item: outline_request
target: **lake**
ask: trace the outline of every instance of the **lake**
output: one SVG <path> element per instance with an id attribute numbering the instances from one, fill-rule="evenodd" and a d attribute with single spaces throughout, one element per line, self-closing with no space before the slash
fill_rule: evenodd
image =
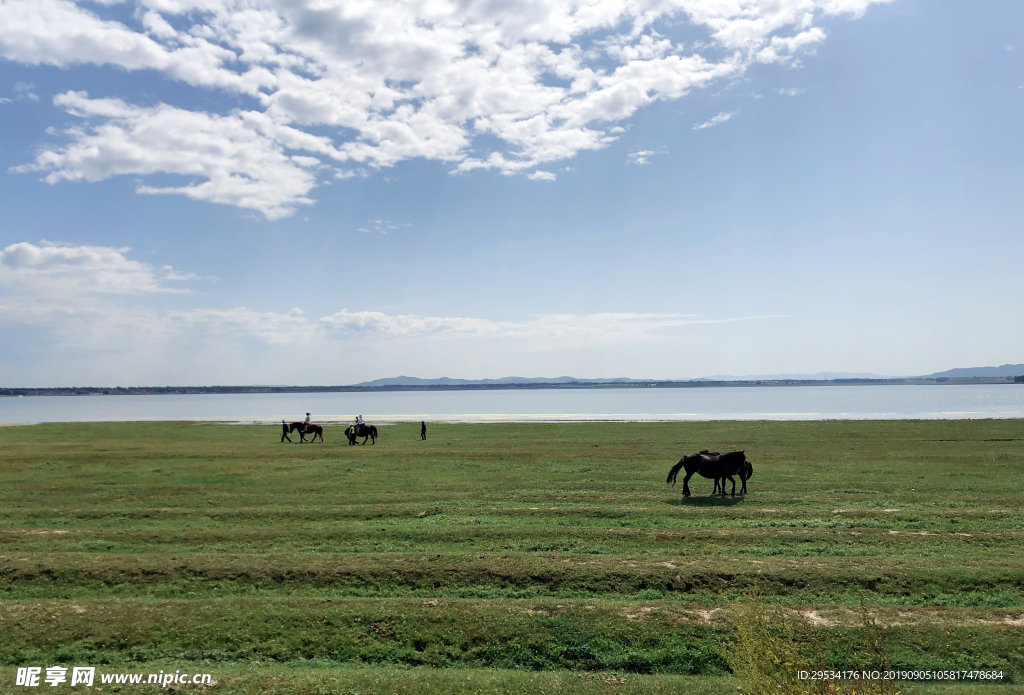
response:
<path id="1" fill-rule="evenodd" d="M 316 421 L 325 423 L 349 421 L 360 412 L 369 422 L 410 421 L 511 422 L 519 421 L 624 420 L 771 420 L 1024 418 L 1024 385 L 863 385 L 853 386 L 732 387 L 654 389 L 548 389 L 477 391 L 415 391 L 411 392 L 275 394 L 17 397 L 0 397 L 0 423 L 196 420 L 250 423 L 302 419 L 308 410 Z"/>

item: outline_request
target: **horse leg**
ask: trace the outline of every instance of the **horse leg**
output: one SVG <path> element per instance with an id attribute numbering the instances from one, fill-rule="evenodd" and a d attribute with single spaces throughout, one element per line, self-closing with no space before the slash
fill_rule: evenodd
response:
<path id="1" fill-rule="evenodd" d="M 731 476 L 727 476 L 730 481 L 731 481 L 732 485 L 731 496 L 735 498 L 736 488 L 736 483 L 735 479 Z M 723 478 L 722 487 L 722 495 L 725 496 L 724 485 L 724 480 Z"/>
<path id="2" fill-rule="evenodd" d="M 690 497 L 690 491 L 688 485 L 688 480 L 693 476 L 693 472 L 688 471 L 684 478 L 683 491 L 683 497 Z"/>

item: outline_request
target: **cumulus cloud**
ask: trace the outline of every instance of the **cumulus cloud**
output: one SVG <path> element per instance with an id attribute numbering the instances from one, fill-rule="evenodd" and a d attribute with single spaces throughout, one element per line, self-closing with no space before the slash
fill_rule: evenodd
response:
<path id="1" fill-rule="evenodd" d="M 60 96 L 57 104 L 93 120 L 90 125 L 67 131 L 68 145 L 47 147 L 29 168 L 48 171 L 49 180 L 95 180 L 121 174 L 181 174 L 202 180 L 181 186 L 140 186 L 142 193 L 172 193 L 256 210 L 277 218 L 308 202 L 317 164 L 329 165 L 340 178 L 417 157 L 444 162 L 455 172 L 489 169 L 544 178 L 536 167 L 607 146 L 622 131 L 619 123 L 653 101 L 679 98 L 718 79 L 740 75 L 751 63 L 792 63 L 826 37 L 819 22 L 832 15 L 861 16 L 875 0 L 592 0 L 523 0 L 507 3 L 457 1 L 352 3 L 341 0 L 124 0 L 135 8 L 132 21 L 118 22 L 104 15 L 104 3 L 67 0 L 3 0 L 0 4 L 0 55 L 15 62 L 61 66 L 88 64 L 154 71 L 189 85 L 246 97 L 254 106 L 227 114 L 188 111 L 173 105 L 136 106 L 114 99 L 87 100 L 79 91 Z M 686 45 L 662 33 L 683 21 L 706 32 L 706 40 Z M 158 141 L 166 135 L 174 144 L 163 148 Z"/>
<path id="2" fill-rule="evenodd" d="M 74 140 L 68 146 L 40 151 L 34 163 L 17 167 L 15 171 L 48 171 L 45 180 L 52 184 L 61 181 L 98 181 L 117 175 L 179 174 L 193 181 L 180 186 L 138 186 L 138 192 L 152 194 L 171 193 L 182 194 L 192 198 L 257 210 L 272 220 L 290 214 L 295 205 L 313 202 L 306 195 L 316 183 L 314 168 L 321 162 L 312 156 L 286 153 L 285 147 L 331 155 L 335 151 L 325 138 L 316 137 L 272 121 L 264 113 L 239 111 L 223 116 L 185 110 L 163 104 L 147 108 L 134 106 L 117 99 L 90 99 L 85 92 L 69 92 L 56 96 L 53 103 L 86 120 L 88 124 L 68 131 Z"/>
<path id="3" fill-rule="evenodd" d="M 538 170 L 528 175 L 529 180 L 542 181 L 554 181 L 558 177 L 554 173 L 547 171 L 542 170 Z"/>
<path id="4" fill-rule="evenodd" d="M 695 130 L 705 129 L 717 126 L 728 121 L 738 113 L 738 109 L 737 111 L 727 112 L 721 112 L 706 122 L 694 125 L 692 129 Z"/>
<path id="5" fill-rule="evenodd" d="M 179 274 L 169 265 L 157 270 L 151 265 L 130 259 L 126 255 L 130 248 L 62 245 L 44 241 L 39 245 L 23 242 L 10 245 L 0 251 L 0 283 L 16 293 L 68 298 L 75 295 L 87 294 L 140 295 L 158 293 L 183 293 L 188 290 L 166 286 L 165 281 L 192 279 L 197 276 Z"/>
<path id="6" fill-rule="evenodd" d="M 778 94 L 792 97 L 797 96 L 806 92 L 807 90 L 804 88 L 777 88 L 776 90 Z"/>

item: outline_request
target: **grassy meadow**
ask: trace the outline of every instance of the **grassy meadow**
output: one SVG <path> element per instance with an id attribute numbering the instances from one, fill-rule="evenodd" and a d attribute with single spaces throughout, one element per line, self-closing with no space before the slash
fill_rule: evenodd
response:
<path id="1" fill-rule="evenodd" d="M 917 685 L 920 693 L 1024 693 L 1024 420 L 981 421 L 430 424 L 428 441 L 419 441 L 419 424 L 383 426 L 376 446 L 348 446 L 340 427 L 326 427 L 324 444 L 279 444 L 280 427 L 171 423 L 101 423 L 0 427 L 0 692 L 31 692 L 14 686 L 16 666 L 91 665 L 109 671 L 187 670 L 214 673 L 216 691 L 231 693 L 736 693 L 719 645 L 733 636 L 729 608 L 755 586 L 763 597 L 805 617 L 834 665 L 851 665 L 861 633 L 857 617 L 864 605 L 884 629 L 882 642 L 895 668 L 1002 670 L 1003 684 Z M 689 499 L 663 481 L 679 456 L 704 448 L 745 451 L 755 467 L 746 497 L 710 498 L 711 481 L 694 476 Z"/>

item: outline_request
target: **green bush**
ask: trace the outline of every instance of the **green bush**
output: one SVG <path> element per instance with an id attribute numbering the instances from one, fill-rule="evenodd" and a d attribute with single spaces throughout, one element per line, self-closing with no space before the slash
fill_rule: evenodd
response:
<path id="1" fill-rule="evenodd" d="M 742 683 L 743 692 L 753 695 L 900 695 L 901 691 L 897 683 L 890 680 L 835 680 L 813 679 L 806 676 L 818 671 L 854 670 L 885 671 L 890 669 L 889 658 L 881 646 L 883 631 L 876 623 L 866 607 L 862 606 L 860 616 L 862 640 L 855 654 L 855 663 L 836 667 L 830 655 L 824 629 L 812 627 L 802 618 L 778 604 L 767 604 L 755 587 L 745 595 L 744 600 L 733 603 L 727 614 L 737 637 L 722 644 L 719 652 Z"/>

